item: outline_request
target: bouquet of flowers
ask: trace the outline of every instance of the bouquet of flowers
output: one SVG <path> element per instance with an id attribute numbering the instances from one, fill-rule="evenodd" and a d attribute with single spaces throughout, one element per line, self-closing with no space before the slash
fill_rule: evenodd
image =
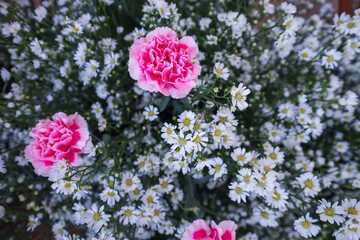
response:
<path id="1" fill-rule="evenodd" d="M 350 240 L 360 239 L 360 128 L 358 95 L 360 91 L 360 8 L 351 15 L 335 13 L 331 5 L 322 1 L 232 0 L 184 0 L 180 1 L 150 0 L 66 0 L 33 2 L 28 0 L 0 1 L 0 43 L 2 47 L 0 122 L 0 233 L 1 239 L 35 239 L 39 235 L 49 239 L 179 239 L 183 240 L 292 239 L 308 238 Z"/>

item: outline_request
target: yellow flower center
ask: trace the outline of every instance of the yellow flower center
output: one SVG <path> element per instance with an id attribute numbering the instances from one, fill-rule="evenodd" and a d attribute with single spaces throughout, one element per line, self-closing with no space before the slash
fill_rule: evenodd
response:
<path id="1" fill-rule="evenodd" d="M 157 210 L 154 210 L 154 214 L 155 216 L 159 216 L 160 214 L 159 210 L 155 209 Z"/>
<path id="2" fill-rule="evenodd" d="M 225 123 L 227 122 L 227 117 L 221 117 L 219 118 L 220 122 Z"/>
<path id="3" fill-rule="evenodd" d="M 243 97 L 241 93 L 237 93 L 235 94 L 235 98 L 237 101 L 241 101 L 243 98 Z"/>
<path id="4" fill-rule="evenodd" d="M 133 185 L 133 183 L 132 179 L 127 179 L 126 182 L 126 184 L 128 187 Z"/>
<path id="5" fill-rule="evenodd" d="M 245 159 L 246 158 L 242 155 L 238 155 L 237 158 L 238 161 L 244 161 Z"/>
<path id="6" fill-rule="evenodd" d="M 272 160 L 276 160 L 277 156 L 275 153 L 271 153 L 269 156 Z"/>
<path id="7" fill-rule="evenodd" d="M 347 228 L 351 231 L 355 231 L 354 232 L 358 229 L 355 227 L 351 228 L 349 227 Z"/>
<path id="8" fill-rule="evenodd" d="M 114 196 L 116 194 L 112 191 L 110 192 L 108 192 L 109 197 L 110 196 Z"/>
<path id="9" fill-rule="evenodd" d="M 332 56 L 328 56 L 327 61 L 329 62 L 333 62 L 334 61 L 334 57 Z"/>
<path id="10" fill-rule="evenodd" d="M 347 24 L 347 26 L 350 30 L 351 29 L 355 27 L 355 23 L 353 22 L 351 22 Z"/>
<path id="11" fill-rule="evenodd" d="M 270 215 L 266 212 L 261 212 L 261 215 L 262 217 L 267 219 L 269 216 Z"/>
<path id="12" fill-rule="evenodd" d="M 70 188 L 71 186 L 71 184 L 70 183 L 66 183 L 65 186 L 66 188 Z"/>
<path id="13" fill-rule="evenodd" d="M 235 190 L 237 194 L 242 194 L 243 191 L 242 190 L 240 187 L 236 187 Z"/>
<path id="14" fill-rule="evenodd" d="M 301 54 L 301 57 L 304 58 L 308 57 L 308 54 L 305 52 Z"/>
<path id="15" fill-rule="evenodd" d="M 307 180 L 305 181 L 304 182 L 305 186 L 311 189 L 313 188 L 313 184 L 311 180 Z"/>
<path id="16" fill-rule="evenodd" d="M 199 143 L 200 143 L 201 138 L 198 136 L 194 139 L 194 142 L 198 144 Z"/>
<path id="17" fill-rule="evenodd" d="M 189 126 L 190 124 L 190 119 L 186 118 L 183 123 L 184 123 L 185 126 Z"/>
<path id="18" fill-rule="evenodd" d="M 306 221 L 301 222 L 301 225 L 305 228 L 309 228 L 310 226 L 310 225 L 309 221 L 305 220 Z"/>
<path id="19" fill-rule="evenodd" d="M 215 132 L 215 136 L 220 136 L 221 132 L 219 129 L 216 129 Z"/>
<path id="20" fill-rule="evenodd" d="M 324 212 L 326 214 L 324 215 L 330 216 L 334 216 L 335 212 L 334 214 L 334 209 L 332 208 L 326 208 Z"/>
<path id="21" fill-rule="evenodd" d="M 348 208 L 348 212 L 349 214 L 356 215 L 357 214 L 357 210 L 353 207 L 349 207 L 351 208 Z"/>
<path id="22" fill-rule="evenodd" d="M 276 192 L 274 192 L 273 200 L 274 199 L 275 200 L 279 200 L 280 198 L 280 194 Z"/>
<path id="23" fill-rule="evenodd" d="M 186 140 L 183 138 L 179 138 L 178 143 L 180 144 L 178 145 L 182 145 L 181 146 L 186 144 Z"/>
<path id="24" fill-rule="evenodd" d="M 96 221 L 97 221 L 101 220 L 101 216 L 100 213 L 96 213 L 93 215 L 93 219 Z"/>
<path id="25" fill-rule="evenodd" d="M 126 211 L 125 209 L 124 215 L 127 217 L 131 216 L 132 212 L 131 210 L 127 209 Z"/>
<path id="26" fill-rule="evenodd" d="M 244 178 L 244 182 L 247 183 L 251 182 L 250 181 L 250 176 L 248 175 L 247 174 Z"/>

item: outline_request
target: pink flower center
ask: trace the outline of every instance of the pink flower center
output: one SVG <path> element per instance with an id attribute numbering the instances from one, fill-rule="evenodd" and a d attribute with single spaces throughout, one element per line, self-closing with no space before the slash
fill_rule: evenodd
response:
<path id="1" fill-rule="evenodd" d="M 207 234 L 205 229 L 201 229 L 199 230 L 194 232 L 193 235 L 193 239 L 199 239 L 199 240 L 207 237 Z"/>
<path id="2" fill-rule="evenodd" d="M 159 86 L 163 88 L 167 84 L 173 84 L 179 81 L 188 81 L 189 77 L 190 77 L 193 70 L 193 65 L 190 61 L 189 56 L 189 49 L 187 45 L 183 44 L 176 38 L 170 38 L 164 37 L 162 38 L 155 38 L 148 44 L 143 48 L 139 58 L 139 62 L 141 67 L 145 74 L 147 79 L 158 82 Z"/>
<path id="3" fill-rule="evenodd" d="M 222 240 L 232 240 L 232 236 L 230 231 L 228 229 L 221 237 Z"/>

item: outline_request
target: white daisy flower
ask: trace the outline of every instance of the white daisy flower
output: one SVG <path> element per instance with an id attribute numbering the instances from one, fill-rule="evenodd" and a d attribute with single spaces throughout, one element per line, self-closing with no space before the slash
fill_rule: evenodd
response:
<path id="1" fill-rule="evenodd" d="M 311 218 L 309 213 L 307 213 L 305 217 L 303 216 L 298 219 L 294 222 L 294 227 L 297 232 L 303 237 L 306 238 L 313 237 L 317 235 L 321 229 L 320 227 L 312 223 L 318 222 L 316 221 L 318 220 Z"/>
<path id="2" fill-rule="evenodd" d="M 229 185 L 230 193 L 229 191 L 229 196 L 231 200 L 236 202 L 241 203 L 241 201 L 246 202 L 246 196 L 249 196 L 249 193 L 243 189 L 240 183 L 238 182 L 233 182 Z"/>
<path id="3" fill-rule="evenodd" d="M 135 224 L 137 220 L 139 215 L 140 215 L 140 211 L 133 206 L 123 206 L 119 212 L 117 212 L 117 214 L 120 218 L 119 217 L 119 222 L 124 225 L 131 225 Z"/>
<path id="4" fill-rule="evenodd" d="M 100 230 L 103 226 L 107 226 L 111 215 L 107 214 L 106 215 L 104 211 L 104 206 L 101 206 L 100 208 L 94 203 L 91 208 L 92 209 L 87 210 L 86 213 L 84 217 L 84 222 L 91 228 L 96 232 Z"/>
<path id="5" fill-rule="evenodd" d="M 332 224 L 334 224 L 334 222 L 339 225 L 345 221 L 345 217 L 340 216 L 344 214 L 344 210 L 343 207 L 339 206 L 338 207 L 338 202 L 331 204 L 331 202 L 328 202 L 324 199 L 318 201 L 322 204 L 320 205 L 319 205 L 316 211 L 317 215 L 318 213 L 320 217 L 320 220 L 325 222 L 327 221 Z"/>
<path id="6" fill-rule="evenodd" d="M 247 96 L 248 95 L 249 95 L 251 91 L 245 87 L 241 82 L 236 89 L 233 87 L 231 91 L 232 99 L 232 104 L 237 107 L 241 110 L 243 110 L 247 108 L 248 107 L 248 103 L 246 102 Z"/>
<path id="7" fill-rule="evenodd" d="M 303 173 L 303 174 L 296 178 L 297 182 L 300 184 L 301 188 L 304 188 L 304 192 L 305 196 L 312 197 L 316 196 L 321 189 L 320 187 L 320 183 L 316 175 L 315 177 L 311 172 L 306 172 L 308 173 Z"/>
<path id="8" fill-rule="evenodd" d="M 230 76 L 229 69 L 225 67 L 223 63 L 216 62 L 213 70 L 213 73 L 218 76 L 224 80 L 228 80 L 229 76 Z"/>
<path id="9" fill-rule="evenodd" d="M 115 202 L 118 202 L 120 199 L 120 195 L 119 197 L 118 191 L 115 190 L 108 187 L 107 186 L 101 194 L 100 192 L 100 199 L 105 202 L 110 206 L 114 206 Z"/>

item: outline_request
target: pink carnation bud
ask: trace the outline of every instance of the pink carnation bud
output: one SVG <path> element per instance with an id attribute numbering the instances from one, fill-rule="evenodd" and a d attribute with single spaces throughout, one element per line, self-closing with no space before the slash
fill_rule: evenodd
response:
<path id="1" fill-rule="evenodd" d="M 81 153 L 88 153 L 91 148 L 91 137 L 89 136 L 88 125 L 84 118 L 76 113 L 68 116 L 64 113 L 60 112 L 53 115 L 52 119 L 41 120 L 32 131 L 29 136 L 35 140 L 25 148 L 25 158 L 34 165 L 36 174 L 44 176 L 49 176 L 49 173 L 53 164 L 62 159 L 67 159 L 72 166 L 79 166 L 82 162 L 82 158 L 78 155 Z"/>
<path id="2" fill-rule="evenodd" d="M 236 240 L 236 233 L 237 225 L 232 221 L 226 220 L 228 221 L 222 221 L 218 226 L 213 220 L 211 223 L 211 229 L 208 225 L 204 220 L 200 219 L 196 220 L 187 227 L 181 239 L 182 240 Z"/>
<path id="3" fill-rule="evenodd" d="M 160 92 L 165 95 L 174 98 L 182 98 L 188 95 L 191 89 L 196 86 L 197 78 L 201 71 L 201 67 L 191 62 L 198 52 L 198 47 L 192 37 L 186 36 L 179 40 L 176 36 L 175 32 L 169 28 L 165 27 L 160 27 L 148 33 L 146 37 L 136 40 L 130 48 L 130 57 L 128 65 L 130 75 L 133 79 L 138 81 L 138 85 L 143 89 L 152 92 Z"/>

